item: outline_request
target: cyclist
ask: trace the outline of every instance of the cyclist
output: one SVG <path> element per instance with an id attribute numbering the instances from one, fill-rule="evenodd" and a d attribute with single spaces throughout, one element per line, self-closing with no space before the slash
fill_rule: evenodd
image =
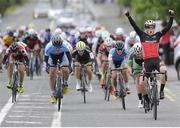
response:
<path id="1" fill-rule="evenodd" d="M 125 12 L 125 14 L 128 18 L 130 23 L 138 35 L 139 35 L 143 49 L 143 55 L 145 71 L 150 72 L 155 69 L 160 72 L 163 73 L 165 73 L 167 70 L 165 65 L 161 65 L 161 60 L 160 62 L 158 51 L 159 45 L 159 41 L 162 36 L 171 28 L 173 22 L 174 16 L 174 12 L 173 10 L 169 10 L 169 13 L 170 19 L 167 25 L 164 29 L 159 32 L 155 33 L 155 29 L 156 25 L 154 21 L 152 20 L 147 20 L 144 25 L 144 32 L 141 30 L 139 28 L 136 24 L 135 22 L 130 15 L 128 11 Z M 164 99 L 164 89 L 166 81 L 165 79 L 166 75 L 165 77 L 166 74 L 162 74 L 164 75 L 161 75 L 161 80 L 160 95 L 160 99 Z M 146 75 L 146 77 L 142 83 L 144 85 L 146 85 L 147 81 L 147 78 L 149 78 L 149 75 Z M 147 96 L 146 97 L 147 99 Z"/>
<path id="2" fill-rule="evenodd" d="M 15 40 L 14 34 L 14 30 L 10 27 L 7 27 L 6 30 L 6 34 L 3 38 L 3 40 L 5 47 L 5 51 L 7 47 L 8 48 Z"/>
<path id="3" fill-rule="evenodd" d="M 107 37 L 104 42 L 104 43 L 101 44 L 98 51 L 97 58 L 97 62 L 101 75 L 100 83 L 101 87 L 103 87 L 105 83 L 104 78 L 104 72 L 106 69 L 105 70 L 106 66 L 107 64 L 108 66 L 108 62 L 104 62 L 107 61 L 108 61 L 108 57 L 110 49 L 113 47 L 113 43 L 114 43 L 112 39 L 109 37 Z"/>
<path id="4" fill-rule="evenodd" d="M 132 31 L 128 34 L 130 35 L 125 39 L 125 48 L 129 50 L 135 43 L 140 42 L 140 40 L 139 35 L 138 37 L 135 31 Z"/>
<path id="5" fill-rule="evenodd" d="M 39 37 L 38 36 L 38 32 L 37 34 L 36 30 L 32 29 L 30 29 L 29 28 L 28 33 L 24 39 L 23 40 L 24 43 L 27 44 L 27 45 L 30 50 L 34 50 L 34 56 L 35 58 L 38 54 L 40 58 L 41 65 L 42 67 L 43 61 L 43 48 L 42 50 L 43 46 L 42 48 L 42 43 Z"/>
<path id="6" fill-rule="evenodd" d="M 49 73 L 49 77 L 51 92 L 51 96 L 50 101 L 51 103 L 55 103 L 57 102 L 56 97 L 56 92 L 55 88 L 56 82 L 57 64 L 58 60 L 59 61 L 62 67 L 62 72 L 65 80 L 64 83 L 64 90 L 63 90 L 65 94 L 69 92 L 68 84 L 69 72 L 69 61 L 71 57 L 70 52 L 66 45 L 64 43 L 60 34 L 53 34 L 51 40 L 52 41 L 48 43 L 45 48 L 45 55 L 46 71 L 50 72 Z"/>
<path id="7" fill-rule="evenodd" d="M 93 53 L 91 52 L 89 48 L 83 41 L 79 41 L 78 43 L 77 41 L 76 47 L 77 48 L 73 51 L 72 56 L 75 63 L 75 72 L 77 84 L 76 85 L 76 89 L 79 90 L 81 89 L 80 82 L 80 68 L 81 64 L 83 64 L 87 65 L 87 69 L 88 81 L 88 91 L 91 92 L 92 92 L 92 88 L 93 90 L 91 83 L 91 82 L 93 75 L 92 68 L 91 64 L 92 66 L 92 61 L 94 58 Z"/>
<path id="8" fill-rule="evenodd" d="M 23 93 L 24 91 L 23 83 L 24 79 L 25 63 L 26 60 L 26 64 L 27 66 L 29 61 L 28 58 L 27 49 L 27 45 L 22 42 L 16 42 L 12 44 L 7 49 L 5 55 L 3 59 L 3 64 L 7 64 L 8 80 L 7 88 L 10 89 L 12 88 L 12 78 L 14 65 L 13 64 L 14 61 L 17 60 L 20 62 L 19 67 L 20 83 L 19 81 L 18 91 L 19 93 Z"/>
<path id="9" fill-rule="evenodd" d="M 128 68 L 126 61 L 127 59 L 127 53 L 128 55 L 127 51 L 124 46 L 124 42 L 122 41 L 117 41 L 114 46 L 115 47 L 111 49 L 109 53 L 108 59 L 109 63 L 109 68 L 112 69 L 118 68 L 120 67 L 127 68 L 127 69 L 123 70 L 122 73 L 123 76 L 125 81 L 125 86 L 127 94 L 130 94 L 130 90 L 128 84 Z M 113 97 L 114 98 L 116 99 L 115 93 L 116 89 L 116 85 L 115 82 L 116 84 L 117 73 L 116 71 L 112 71 L 111 80 L 112 83 L 111 90 L 110 92 Z"/>
<path id="10" fill-rule="evenodd" d="M 140 83 L 140 75 L 142 68 L 142 63 L 144 62 L 143 57 L 143 53 L 142 49 L 141 44 L 142 43 L 138 42 L 137 43 L 136 42 L 130 50 L 129 49 L 128 58 L 128 66 L 130 67 L 131 71 L 130 71 L 133 75 L 135 79 L 135 82 L 138 95 L 139 101 L 138 108 L 142 108 L 143 107 L 142 100 L 142 94 L 146 95 L 148 93 L 146 92 L 143 93 L 143 90 L 145 90 L 143 87 L 145 86 L 141 86 Z"/>

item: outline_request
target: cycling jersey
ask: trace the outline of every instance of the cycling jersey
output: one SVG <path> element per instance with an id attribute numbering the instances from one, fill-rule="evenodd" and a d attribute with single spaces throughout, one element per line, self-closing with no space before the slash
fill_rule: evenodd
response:
<path id="1" fill-rule="evenodd" d="M 29 49 L 40 50 L 38 49 L 42 48 L 42 46 L 41 41 L 37 38 L 39 37 L 31 38 L 28 36 L 29 37 L 24 37 L 26 38 L 22 41 L 26 44 L 27 44 L 27 45 Z"/>
<path id="2" fill-rule="evenodd" d="M 93 58 L 94 60 L 94 57 L 91 51 L 87 48 L 83 51 L 85 52 L 81 55 L 79 54 L 77 50 L 74 50 L 72 54 L 72 59 L 73 57 L 74 61 L 76 61 L 82 64 L 86 64 L 92 61 Z"/>
<path id="3" fill-rule="evenodd" d="M 113 64 L 111 68 L 114 69 L 114 68 L 118 68 L 122 65 L 125 65 L 126 63 L 127 51 L 124 47 L 124 49 L 122 49 L 122 54 L 120 55 L 119 56 L 116 50 L 116 48 L 112 48 L 109 53 L 108 58 L 109 61 L 113 61 Z"/>
<path id="4" fill-rule="evenodd" d="M 45 48 L 45 54 L 44 52 L 45 56 L 45 61 L 48 66 L 48 63 L 51 67 L 55 67 L 57 64 L 58 60 L 60 61 L 61 65 L 69 65 L 71 59 L 70 54 L 70 52 L 67 46 L 63 43 L 61 46 L 57 47 L 53 46 L 52 43 L 53 42 L 51 42 L 47 44 Z"/>
<path id="5" fill-rule="evenodd" d="M 136 24 L 134 20 L 133 20 L 131 16 L 128 17 L 128 18 L 130 22 L 130 23 L 136 32 L 139 36 L 141 41 L 144 52 L 144 60 L 152 58 L 158 58 L 159 56 L 158 52 L 159 46 L 159 41 L 161 37 L 162 36 L 171 28 L 173 21 L 173 17 L 171 17 L 168 23 L 168 24 L 163 30 L 152 35 L 149 35 L 139 29 L 139 28 Z"/>
<path id="6" fill-rule="evenodd" d="M 102 43 L 99 48 L 98 51 L 99 54 L 104 55 L 108 57 L 109 52 L 106 47 L 104 43 Z"/>
<path id="7" fill-rule="evenodd" d="M 17 48 L 14 52 L 14 49 L 13 51 L 10 45 L 10 47 L 6 49 L 6 51 L 5 55 L 3 59 L 3 63 L 5 63 L 8 57 L 10 57 L 10 63 L 15 60 L 18 60 L 20 62 L 24 62 L 25 60 L 28 65 L 28 56 L 26 48 L 27 47 L 26 44 L 25 44 L 21 42 L 17 42 L 18 46 L 17 44 Z"/>

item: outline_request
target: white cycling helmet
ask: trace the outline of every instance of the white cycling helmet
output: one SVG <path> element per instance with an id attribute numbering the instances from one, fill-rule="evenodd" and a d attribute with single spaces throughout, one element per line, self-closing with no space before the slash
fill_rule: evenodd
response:
<path id="1" fill-rule="evenodd" d="M 135 39 L 136 37 L 136 32 L 135 31 L 131 31 L 129 34 L 129 38 L 131 39 Z"/>
<path id="2" fill-rule="evenodd" d="M 95 32 L 95 36 L 98 38 L 101 37 L 102 30 L 96 30 Z"/>
<path id="3" fill-rule="evenodd" d="M 118 35 L 122 35 L 124 32 L 123 28 L 119 27 L 118 27 L 115 32 L 117 36 Z"/>
<path id="4" fill-rule="evenodd" d="M 106 30 L 104 30 L 103 32 L 102 30 L 101 36 L 104 41 L 107 37 L 110 37 L 110 33 Z"/>
<path id="5" fill-rule="evenodd" d="M 140 54 L 142 51 L 142 47 L 140 42 L 135 43 L 133 46 L 135 55 L 136 54 Z"/>
<path id="6" fill-rule="evenodd" d="M 59 28 L 56 28 L 54 32 L 54 34 L 61 34 L 62 32 L 63 31 Z"/>
<path id="7" fill-rule="evenodd" d="M 107 37 L 104 42 L 105 46 L 112 46 L 113 42 L 112 38 L 108 37 Z"/>

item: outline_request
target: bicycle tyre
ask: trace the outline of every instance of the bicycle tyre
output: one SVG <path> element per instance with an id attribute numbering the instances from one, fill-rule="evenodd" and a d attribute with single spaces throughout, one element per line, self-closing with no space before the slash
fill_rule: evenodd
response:
<path id="1" fill-rule="evenodd" d="M 120 95 L 122 102 L 122 107 L 125 111 L 126 110 L 125 99 L 125 94 L 123 93 L 126 93 L 125 90 L 123 83 L 124 83 L 122 78 L 119 78 L 119 83 L 120 91 Z"/>
<path id="2" fill-rule="evenodd" d="M 157 119 L 157 101 L 158 103 L 157 97 L 158 99 L 157 94 L 157 85 L 153 87 L 153 117 L 156 121 Z"/>
<path id="3" fill-rule="evenodd" d="M 82 87 L 81 91 L 83 95 L 83 101 L 85 105 L 86 103 L 86 89 L 85 82 L 86 84 L 85 80 L 85 76 L 82 76 L 81 81 L 81 87 Z"/>
<path id="4" fill-rule="evenodd" d="M 62 101 L 61 103 L 62 98 L 62 94 L 63 96 L 62 92 L 63 94 L 62 89 L 61 79 L 59 76 L 57 79 L 56 89 L 57 91 L 56 92 L 56 96 L 58 103 L 58 113 L 61 109 L 61 105 Z"/>
<path id="5" fill-rule="evenodd" d="M 30 65 L 29 73 L 30 77 L 30 80 L 33 80 L 33 60 L 31 58 Z"/>
<path id="6" fill-rule="evenodd" d="M 12 103 L 16 102 L 17 88 L 18 85 L 16 84 L 18 84 L 17 79 L 18 81 L 18 73 L 16 71 L 13 75 L 13 81 L 12 94 Z"/>

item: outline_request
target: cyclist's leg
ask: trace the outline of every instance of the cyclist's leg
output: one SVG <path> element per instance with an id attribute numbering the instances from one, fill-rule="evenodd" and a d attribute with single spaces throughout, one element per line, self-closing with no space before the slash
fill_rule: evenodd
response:
<path id="1" fill-rule="evenodd" d="M 105 80 L 104 82 L 105 77 L 104 73 L 106 69 L 104 68 L 106 68 L 108 63 L 106 62 L 102 62 L 101 65 L 101 74 L 100 85 L 103 86 L 104 86 L 105 82 Z M 108 60 L 108 57 L 107 56 L 103 54 L 102 56 L 101 54 L 101 60 L 103 61 L 104 60 Z"/>
<path id="2" fill-rule="evenodd" d="M 116 90 L 117 78 L 117 71 L 112 71 L 111 80 L 112 85 L 111 86 L 111 95 L 114 95 Z M 113 69 L 115 69 L 115 65 L 113 63 L 112 68 Z"/>
<path id="3" fill-rule="evenodd" d="M 7 88 L 12 88 L 12 78 L 14 66 L 13 63 L 14 60 L 10 54 L 8 66 L 7 68 L 8 80 Z"/>
<path id="4" fill-rule="evenodd" d="M 167 75 L 167 74 L 162 74 L 160 75 L 161 81 L 160 94 L 160 99 L 164 99 L 164 89 L 166 82 L 167 77 L 166 79 Z M 167 69 L 164 63 L 161 62 L 159 66 L 159 71 L 162 73 L 166 73 L 167 71 Z"/>
<path id="5" fill-rule="evenodd" d="M 130 91 L 128 83 L 129 80 L 128 79 L 129 74 L 128 70 L 128 66 L 126 62 L 126 60 L 124 60 L 121 65 L 122 68 L 127 68 L 124 70 L 122 70 L 122 74 L 125 82 L 125 85 L 127 93 L 130 93 Z"/>
<path id="6" fill-rule="evenodd" d="M 89 92 L 92 92 L 92 86 L 91 81 L 93 76 L 92 67 L 93 66 L 87 66 L 87 72 L 89 83 L 88 81 L 89 90 L 88 88 Z M 91 64 L 93 62 L 90 62 L 86 64 Z"/>
<path id="7" fill-rule="evenodd" d="M 76 88 L 78 91 L 81 87 L 80 86 L 80 63 L 79 62 L 75 62 L 75 74 L 77 85 L 76 83 Z"/>
<path id="8" fill-rule="evenodd" d="M 25 92 L 24 91 L 23 83 L 24 79 L 24 76 L 25 72 L 24 74 L 25 69 L 25 65 L 22 63 L 23 64 L 19 64 L 19 81 L 20 79 L 19 84 L 18 91 L 21 93 Z"/>

